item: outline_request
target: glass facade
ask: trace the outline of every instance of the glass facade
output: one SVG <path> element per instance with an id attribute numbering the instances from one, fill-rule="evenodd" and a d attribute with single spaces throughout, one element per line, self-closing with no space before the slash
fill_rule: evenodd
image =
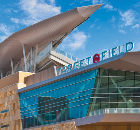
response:
<path id="1" fill-rule="evenodd" d="M 89 116 L 92 111 L 107 108 L 136 108 L 140 107 L 140 73 L 123 71 L 117 70 L 97 69 L 81 74 L 50 84 L 20 94 L 20 106 L 21 112 L 22 128 L 26 128 L 53 123 Z"/>

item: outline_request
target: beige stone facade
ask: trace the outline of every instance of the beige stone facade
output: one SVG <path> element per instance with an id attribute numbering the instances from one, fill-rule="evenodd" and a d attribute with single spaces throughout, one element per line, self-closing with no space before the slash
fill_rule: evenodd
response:
<path id="1" fill-rule="evenodd" d="M 0 130 L 21 130 L 21 126 L 20 111 L 19 96 L 17 92 L 17 89 L 20 88 L 27 86 L 24 83 L 24 78 L 30 75 L 32 75 L 32 73 L 20 72 L 17 73 L 12 75 L 4 78 L 2 79 L 0 79 Z M 8 126 L 10 127 L 5 127 Z"/>
<path id="2" fill-rule="evenodd" d="M 28 130 L 77 130 L 75 124 L 75 122 L 66 122 L 68 123 L 63 123 L 55 125 L 47 126 L 42 127 L 38 128 L 30 129 Z"/>

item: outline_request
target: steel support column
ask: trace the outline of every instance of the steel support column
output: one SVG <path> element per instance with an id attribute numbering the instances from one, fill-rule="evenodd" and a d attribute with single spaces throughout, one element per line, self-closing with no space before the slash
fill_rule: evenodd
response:
<path id="1" fill-rule="evenodd" d="M 57 70 L 55 65 L 54 67 L 54 71 L 55 77 L 59 75 L 57 75 Z"/>
<path id="2" fill-rule="evenodd" d="M 11 69 L 11 74 L 14 74 L 14 70 L 13 63 L 13 59 L 11 59 L 11 67 L 12 71 Z"/>
<path id="3" fill-rule="evenodd" d="M 35 58 L 34 65 L 34 73 L 36 73 L 36 69 L 37 57 L 38 49 L 38 45 L 37 43 L 36 48 Z"/>
<path id="4" fill-rule="evenodd" d="M 28 54 L 26 58 L 25 49 L 25 45 L 22 44 L 23 50 L 24 62 L 25 68 L 25 72 L 33 70 L 32 69 L 32 48 L 31 50 Z M 27 65 L 29 66 L 30 70 L 26 70 L 28 69 L 27 66 Z M 31 63 L 29 57 L 31 56 Z M 28 62 L 29 62 L 29 63 L 28 64 Z"/>
<path id="5" fill-rule="evenodd" d="M 30 58 L 31 56 L 30 63 L 30 72 L 33 72 L 33 67 L 32 69 L 33 63 L 33 48 L 31 48 L 30 53 Z"/>
<path id="6" fill-rule="evenodd" d="M 3 72 L 4 71 L 0 70 L 1 74 L 1 80 L 3 77 Z"/>
<path id="7" fill-rule="evenodd" d="M 26 59 L 25 50 L 25 46 L 26 45 L 22 44 L 23 50 L 24 62 L 25 68 L 25 72 L 27 72 L 27 68 Z"/>

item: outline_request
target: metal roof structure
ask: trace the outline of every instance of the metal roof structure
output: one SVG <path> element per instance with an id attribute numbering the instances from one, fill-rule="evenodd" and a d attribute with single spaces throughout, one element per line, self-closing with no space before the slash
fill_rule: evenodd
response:
<path id="1" fill-rule="evenodd" d="M 92 14 L 103 5 L 101 4 L 97 4 L 99 5 L 94 5 L 79 7 L 76 8 L 49 18 L 42 21 L 26 28 L 15 33 L 14 33 L 5 40 L 0 44 L 0 53 L 1 51 L 0 60 L 0 69 L 6 72 L 7 71 L 11 69 L 11 58 L 15 62 L 19 61 L 22 57 L 23 59 L 23 49 L 22 45 L 24 45 L 26 55 L 30 50 L 31 48 L 36 46 L 38 43 L 38 46 L 41 46 L 45 44 L 49 44 L 51 41 L 53 47 L 56 48 L 69 33 L 75 28 L 81 24 L 86 20 L 88 19 L 91 14 Z"/>

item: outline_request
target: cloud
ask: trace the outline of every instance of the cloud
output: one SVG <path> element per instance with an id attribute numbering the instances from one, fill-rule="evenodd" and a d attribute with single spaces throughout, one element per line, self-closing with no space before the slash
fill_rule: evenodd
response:
<path id="1" fill-rule="evenodd" d="M 12 22 L 17 23 L 21 22 L 20 21 L 19 19 L 15 18 L 10 18 Z"/>
<path id="2" fill-rule="evenodd" d="M 11 14 L 11 9 L 5 9 L 4 12 L 10 14 Z"/>
<path id="3" fill-rule="evenodd" d="M 20 0 L 19 4 L 21 9 L 22 10 L 23 10 L 25 15 L 27 16 L 25 17 L 20 19 L 16 18 L 11 18 L 12 21 L 16 23 L 20 23 L 26 25 L 31 25 L 43 20 L 55 15 L 59 14 L 60 12 L 61 14 L 61 7 L 57 7 L 55 4 L 55 0 L 49 0 L 47 4 L 45 1 L 46 0 Z"/>
<path id="4" fill-rule="evenodd" d="M 92 28 L 96 25 L 94 24 L 89 27 Z"/>
<path id="5" fill-rule="evenodd" d="M 134 51 L 140 51 L 140 42 L 136 43 L 138 44 L 134 44 L 136 45 L 134 49 Z"/>
<path id="6" fill-rule="evenodd" d="M 102 8 L 107 9 L 111 11 L 116 11 L 118 9 L 114 8 L 113 7 L 113 6 L 107 3 L 107 4 Z"/>
<path id="7" fill-rule="evenodd" d="M 137 28 L 139 28 L 140 26 L 139 24 L 135 24 L 137 25 L 132 26 L 132 29 Z"/>
<path id="8" fill-rule="evenodd" d="M 102 4 L 103 2 L 103 0 L 92 0 L 92 2 L 94 5 L 97 4 Z"/>
<path id="9" fill-rule="evenodd" d="M 111 22 L 115 22 L 116 18 L 113 14 L 111 21 Z"/>
<path id="10" fill-rule="evenodd" d="M 80 48 L 84 48 L 85 45 L 84 44 L 87 38 L 87 36 L 82 32 L 77 32 L 72 35 L 72 40 L 71 38 L 72 42 L 68 45 L 72 48 L 74 49 L 72 50 L 76 50 Z"/>
<path id="11" fill-rule="evenodd" d="M 95 19 L 95 22 L 98 22 L 99 20 L 100 19 Z"/>
<path id="12" fill-rule="evenodd" d="M 0 24 L 0 32 L 4 33 L 6 35 L 11 35 L 10 28 L 8 27 L 4 24 Z"/>
<path id="13" fill-rule="evenodd" d="M 127 34 L 126 33 L 124 30 L 120 29 L 119 28 L 119 32 L 123 34 Z"/>
<path id="14" fill-rule="evenodd" d="M 102 27 L 100 26 L 98 27 L 96 28 L 99 29 Z"/>
<path id="15" fill-rule="evenodd" d="M 111 10 L 113 10 L 113 6 L 109 4 L 106 4 L 103 8 Z"/>
<path id="16" fill-rule="evenodd" d="M 16 10 L 12 10 L 16 13 L 19 11 Z"/>
<path id="17" fill-rule="evenodd" d="M 134 4 L 135 7 L 139 7 L 140 5 L 140 0 L 138 3 Z"/>
<path id="18" fill-rule="evenodd" d="M 96 25 L 94 24 L 99 21 L 99 19 L 95 19 L 95 23 L 90 26 L 90 28 L 92 28 Z"/>
<path id="19" fill-rule="evenodd" d="M 8 39 L 8 36 L 0 36 L 0 42 L 4 41 L 7 37 Z"/>
<path id="20" fill-rule="evenodd" d="M 12 26 L 8 27 L 4 24 L 0 24 L 0 31 L 3 35 L 0 36 L 0 42 L 4 41 L 8 36 L 12 34 L 12 27 L 10 27 Z"/>
<path id="21" fill-rule="evenodd" d="M 122 18 L 120 19 L 124 22 L 123 26 L 128 26 L 133 24 L 135 20 L 135 18 L 134 11 L 130 9 L 125 12 L 120 11 L 119 14 L 120 14 Z"/>
<path id="22" fill-rule="evenodd" d="M 79 49 L 85 49 L 85 45 L 88 37 L 87 34 L 86 36 L 84 32 L 76 30 L 74 30 L 70 35 L 66 37 L 60 45 L 59 48 L 63 50 L 66 50 L 72 52 L 70 51 L 75 51 Z"/>
<path id="23" fill-rule="evenodd" d="M 69 5 L 74 5 L 76 2 L 76 0 L 74 2 Z"/>

